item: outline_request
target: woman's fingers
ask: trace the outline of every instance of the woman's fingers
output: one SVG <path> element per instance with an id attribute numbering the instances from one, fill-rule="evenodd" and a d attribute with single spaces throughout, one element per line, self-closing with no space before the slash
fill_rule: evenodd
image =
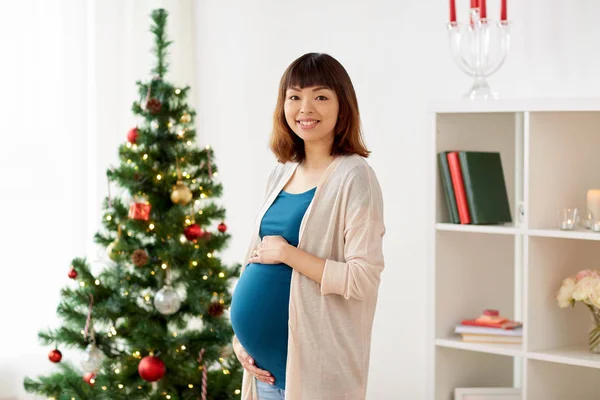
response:
<path id="1" fill-rule="evenodd" d="M 254 365 L 254 361 L 250 356 L 246 357 L 243 365 L 245 369 L 261 381 L 267 383 L 272 384 L 274 383 L 274 379 L 271 374 L 267 371 L 259 368 Z"/>
<path id="2" fill-rule="evenodd" d="M 246 351 L 242 350 L 240 353 L 239 358 L 242 365 L 247 371 L 253 375 L 258 379 L 263 382 L 270 384 L 274 384 L 274 379 L 271 374 L 267 371 L 259 368 L 254 365 L 254 361 L 252 357 L 250 357 Z"/>
<path id="3" fill-rule="evenodd" d="M 267 378 L 271 377 L 271 375 L 268 371 L 260 369 L 257 367 L 251 364 L 247 364 L 245 368 L 251 373 L 256 376 L 259 377 L 259 376 Z"/>

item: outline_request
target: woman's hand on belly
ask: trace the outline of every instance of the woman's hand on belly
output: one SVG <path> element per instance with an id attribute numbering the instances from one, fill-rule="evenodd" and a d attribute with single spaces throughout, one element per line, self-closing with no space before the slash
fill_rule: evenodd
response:
<path id="1" fill-rule="evenodd" d="M 243 368 L 259 380 L 268 384 L 272 385 L 275 381 L 271 373 L 265 370 L 260 369 L 254 365 L 254 361 L 240 344 L 239 346 L 234 346 L 234 351 L 240 363 L 242 364 Z"/>
<path id="2" fill-rule="evenodd" d="M 249 262 L 249 263 L 272 264 L 279 264 L 283 262 L 284 254 L 287 248 L 290 247 L 289 243 L 281 236 L 264 236 L 258 248 L 254 250 Z"/>

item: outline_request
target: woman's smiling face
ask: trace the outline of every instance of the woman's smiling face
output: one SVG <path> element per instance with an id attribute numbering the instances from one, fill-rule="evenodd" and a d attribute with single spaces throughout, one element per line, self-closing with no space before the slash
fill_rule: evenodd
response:
<path id="1" fill-rule="evenodd" d="M 287 89 L 284 107 L 285 117 L 288 124 L 295 134 L 306 142 L 321 141 L 333 142 L 334 133 L 334 129 L 338 120 L 339 108 L 339 102 L 336 93 L 331 89 L 321 86 L 313 86 L 301 89 L 296 87 L 291 87 Z"/>

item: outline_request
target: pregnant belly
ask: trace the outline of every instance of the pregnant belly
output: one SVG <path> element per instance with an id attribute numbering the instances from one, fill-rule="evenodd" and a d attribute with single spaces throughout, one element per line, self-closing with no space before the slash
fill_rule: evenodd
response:
<path id="1" fill-rule="evenodd" d="M 285 362 L 287 351 L 287 343 L 289 310 L 288 310 L 292 269 L 284 264 L 271 265 L 263 264 L 249 264 L 245 269 L 236 286 L 232 299 L 230 316 L 233 329 L 241 344 L 263 369 L 269 368 L 269 364 L 277 360 Z"/>

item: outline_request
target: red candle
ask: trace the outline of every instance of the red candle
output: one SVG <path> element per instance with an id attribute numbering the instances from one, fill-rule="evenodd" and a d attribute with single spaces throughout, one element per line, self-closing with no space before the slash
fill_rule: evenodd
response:
<path id="1" fill-rule="evenodd" d="M 471 0 L 470 3 L 470 7 L 471 9 L 476 8 L 480 7 L 479 6 L 479 0 Z"/>
<path id="2" fill-rule="evenodd" d="M 507 0 L 501 0 L 501 15 L 500 17 L 501 21 L 507 21 Z"/>
<path id="3" fill-rule="evenodd" d="M 450 0 L 450 23 L 456 23 L 456 7 L 455 0 Z"/>
<path id="4" fill-rule="evenodd" d="M 480 18 L 482 19 L 486 19 L 487 17 L 487 11 L 486 4 L 486 0 L 480 0 L 480 5 L 479 3 L 480 9 Z"/>

